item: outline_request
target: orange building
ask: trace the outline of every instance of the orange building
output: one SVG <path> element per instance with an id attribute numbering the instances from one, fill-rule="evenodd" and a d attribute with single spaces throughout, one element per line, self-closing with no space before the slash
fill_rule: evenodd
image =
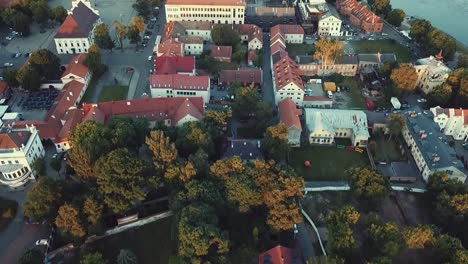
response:
<path id="1" fill-rule="evenodd" d="M 343 15 L 349 18 L 352 24 L 360 27 L 364 32 L 369 33 L 381 33 L 383 29 L 383 23 L 381 19 L 366 7 L 362 5 L 355 0 L 336 0 L 336 6 L 337 10 Z"/>

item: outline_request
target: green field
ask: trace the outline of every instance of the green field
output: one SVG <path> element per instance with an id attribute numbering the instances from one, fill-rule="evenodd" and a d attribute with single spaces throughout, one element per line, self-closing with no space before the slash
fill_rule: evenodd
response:
<path id="1" fill-rule="evenodd" d="M 354 53 L 358 54 L 361 53 L 395 53 L 399 62 L 409 62 L 416 58 L 414 55 L 408 48 L 401 45 L 393 40 L 361 40 L 357 41 L 350 41 L 346 44 L 353 48 Z"/>
<path id="2" fill-rule="evenodd" d="M 298 175 L 303 177 L 307 181 L 338 181 L 347 180 L 346 171 L 352 167 L 365 167 L 369 166 L 369 161 L 366 152 L 361 154 L 354 151 L 342 150 L 338 149 L 334 146 L 310 146 L 308 147 L 303 147 L 295 149 L 292 149 L 289 155 L 289 163 L 294 169 Z M 306 160 L 310 161 L 311 166 L 305 169 L 304 164 Z"/>
<path id="3" fill-rule="evenodd" d="M 4 230 L 15 216 L 17 211 L 17 206 L 18 206 L 17 202 L 0 197 L 0 232 Z"/>
<path id="4" fill-rule="evenodd" d="M 137 255 L 138 259 L 138 263 L 159 263 L 163 264 L 168 263 L 170 255 L 177 255 L 176 250 L 176 241 L 172 234 L 172 230 L 173 217 L 169 217 L 157 221 L 110 236 L 101 239 L 88 244 L 91 249 L 102 253 L 110 263 L 116 263 L 115 261 L 120 249 L 129 249 Z"/>
<path id="5" fill-rule="evenodd" d="M 129 87 L 127 86 L 105 86 L 99 96 L 99 102 L 117 101 L 121 100 L 125 100 L 127 97 Z"/>
<path id="6" fill-rule="evenodd" d="M 295 59 L 296 56 L 313 55 L 314 51 L 314 45 L 312 44 L 287 44 L 286 50 L 288 53 L 290 57 L 290 58 Z"/>

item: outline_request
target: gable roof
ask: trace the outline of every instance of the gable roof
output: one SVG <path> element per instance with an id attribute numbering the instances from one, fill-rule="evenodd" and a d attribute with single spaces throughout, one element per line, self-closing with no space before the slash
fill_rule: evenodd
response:
<path id="1" fill-rule="evenodd" d="M 263 83 L 263 73 L 261 69 L 242 69 L 240 70 L 222 70 L 220 73 L 219 81 L 222 83 L 226 83 L 239 82 L 245 85 L 253 83 L 262 85 Z"/>
<path id="2" fill-rule="evenodd" d="M 248 40 L 249 42 L 254 39 L 257 38 L 261 43 L 263 40 L 263 33 L 261 28 L 256 25 L 252 24 L 234 24 L 233 27 L 234 31 L 235 31 L 240 35 L 247 35 Z"/>
<path id="3" fill-rule="evenodd" d="M 210 56 L 214 58 L 231 58 L 232 52 L 232 46 L 223 46 L 211 45 L 210 48 L 211 51 Z"/>
<path id="4" fill-rule="evenodd" d="M 271 36 L 273 36 L 273 37 L 279 33 L 284 34 L 299 34 L 304 35 L 304 30 L 301 25 L 293 24 L 278 24 L 271 28 Z"/>
<path id="5" fill-rule="evenodd" d="M 68 74 L 72 74 L 76 76 L 78 76 L 82 78 L 85 78 L 89 71 L 88 67 L 84 65 L 84 59 L 85 61 L 87 55 L 85 54 L 79 54 L 72 59 L 66 67 L 66 69 L 62 76 L 63 77 L 67 76 Z"/>
<path id="6" fill-rule="evenodd" d="M 166 75 L 160 74 L 151 74 L 150 77 L 150 85 L 152 89 L 158 89 L 160 88 L 165 89 L 188 90 L 197 90 L 202 91 L 200 90 L 206 91 L 208 88 L 209 90 L 210 80 L 209 76 L 194 76 L 175 74 L 170 74 Z"/>
<path id="7" fill-rule="evenodd" d="M 281 90 L 284 86 L 289 84 L 292 82 L 302 90 L 304 90 L 304 85 L 299 75 L 297 63 L 293 61 L 290 57 L 286 56 L 274 64 L 274 79 L 276 86 L 277 91 Z"/>
<path id="8" fill-rule="evenodd" d="M 195 67 L 195 59 L 193 56 L 183 57 L 174 57 L 162 56 L 155 59 L 155 74 L 176 74 L 181 72 L 186 73 L 190 73 L 194 71 Z"/>
<path id="9" fill-rule="evenodd" d="M 278 103 L 280 122 L 284 123 L 288 129 L 294 126 L 301 130 L 302 130 L 301 121 L 300 123 L 299 116 L 302 115 L 302 112 L 300 109 L 297 109 L 296 105 L 290 98 L 286 98 Z"/>
<path id="10" fill-rule="evenodd" d="M 88 37 L 89 33 L 93 28 L 94 23 L 99 19 L 99 16 L 93 12 L 93 11 L 80 1 L 77 5 L 72 11 L 72 14 L 68 15 L 64 22 L 62 24 L 55 36 L 55 38 L 81 38 Z"/>
<path id="11" fill-rule="evenodd" d="M 9 132 L 5 131 L 1 133 L 0 134 L 0 149 L 3 150 L 18 148 L 19 148 L 27 143 L 31 134 L 31 133 L 27 131 L 13 132 Z"/>
<path id="12" fill-rule="evenodd" d="M 258 262 L 260 264 L 268 263 L 275 264 L 295 264 L 300 263 L 299 257 L 296 251 L 292 249 L 279 245 L 259 255 Z"/>
<path id="13" fill-rule="evenodd" d="M 68 138 L 70 134 L 73 130 L 83 119 L 83 112 L 79 109 L 75 107 L 73 108 L 68 110 L 65 114 L 63 118 L 65 122 L 58 133 L 58 134 L 54 141 L 56 143 L 68 141 Z"/>
<path id="14" fill-rule="evenodd" d="M 223 157 L 230 158 L 236 156 L 243 160 L 251 160 L 264 158 L 262 152 L 260 148 L 260 144 L 259 140 L 239 139 L 231 139 L 229 144 Z"/>

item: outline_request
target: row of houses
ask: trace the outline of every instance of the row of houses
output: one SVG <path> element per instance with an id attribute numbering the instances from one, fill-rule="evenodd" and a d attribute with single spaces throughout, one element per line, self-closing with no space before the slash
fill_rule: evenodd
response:
<path id="1" fill-rule="evenodd" d="M 335 4 L 338 12 L 345 16 L 350 20 L 353 25 L 360 27 L 363 32 L 368 33 L 381 33 L 383 29 L 383 21 L 376 14 L 371 11 L 365 6 L 361 4 L 355 0 L 337 0 Z"/>

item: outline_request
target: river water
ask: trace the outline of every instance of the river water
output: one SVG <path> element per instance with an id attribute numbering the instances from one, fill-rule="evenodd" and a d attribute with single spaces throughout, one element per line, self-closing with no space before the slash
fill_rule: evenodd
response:
<path id="1" fill-rule="evenodd" d="M 468 46 L 468 0 L 391 0 L 392 8 L 400 8 L 404 10 L 407 15 L 411 15 L 423 18 L 430 21 L 434 27 L 438 28 L 449 34 L 467 46 Z"/>

